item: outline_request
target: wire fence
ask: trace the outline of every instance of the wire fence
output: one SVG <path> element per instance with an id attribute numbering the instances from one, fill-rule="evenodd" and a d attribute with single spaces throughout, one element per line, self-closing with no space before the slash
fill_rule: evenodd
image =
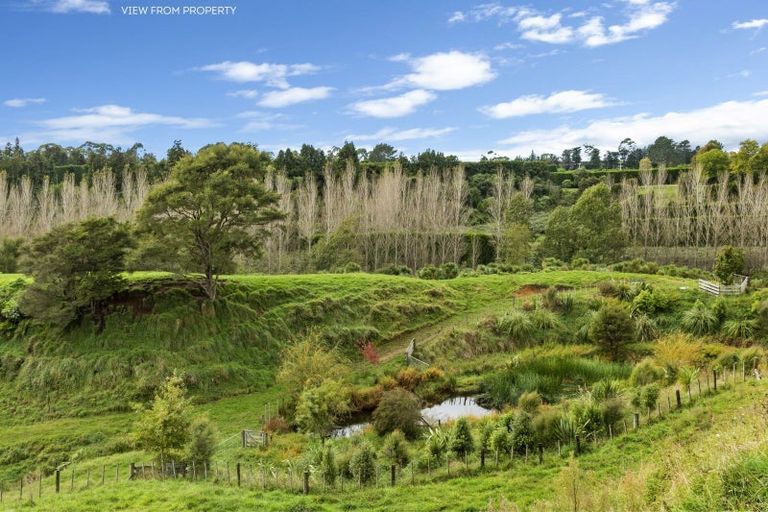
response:
<path id="1" fill-rule="evenodd" d="M 70 494 L 113 484 L 130 485 L 140 480 L 201 482 L 252 490 L 280 490 L 297 493 L 332 493 L 350 491 L 356 488 L 423 484 L 457 477 L 478 475 L 485 472 L 516 471 L 531 465 L 543 464 L 572 454 L 578 456 L 598 448 L 605 443 L 658 422 L 700 400 L 749 380 L 761 380 L 756 366 L 750 369 L 743 363 L 716 370 L 701 371 L 690 381 L 690 385 L 668 387 L 662 390 L 654 406 L 638 410 L 603 428 L 588 432 L 578 432 L 572 439 L 548 445 L 537 443 L 503 453 L 478 450 L 464 458 L 459 458 L 449 452 L 439 461 L 429 458 L 414 459 L 405 466 L 375 461 L 373 470 L 366 475 L 352 476 L 340 471 L 335 479 L 329 479 L 316 467 L 293 461 L 277 464 L 268 462 L 214 461 L 209 464 L 189 464 L 172 461 L 79 467 L 75 464 L 62 465 L 51 475 L 45 475 L 40 471 L 29 474 L 15 482 L 0 482 L 0 503 L 31 501 L 52 495 Z"/>

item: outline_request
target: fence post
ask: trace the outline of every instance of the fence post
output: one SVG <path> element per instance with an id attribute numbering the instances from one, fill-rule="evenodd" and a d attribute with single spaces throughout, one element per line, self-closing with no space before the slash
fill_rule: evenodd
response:
<path id="1" fill-rule="evenodd" d="M 543 464 L 543 445 L 542 443 L 538 443 L 538 452 L 539 464 Z"/>
<path id="2" fill-rule="evenodd" d="M 634 425 L 633 425 L 635 430 L 639 428 L 640 424 L 640 414 L 637 412 L 635 412 L 634 415 Z"/>
<path id="3" fill-rule="evenodd" d="M 74 490 L 75 474 L 75 469 L 73 465 L 72 467 L 71 478 L 71 482 L 70 491 Z"/>
<path id="4" fill-rule="evenodd" d="M 397 465 L 393 464 L 390 466 L 391 486 L 395 486 L 396 482 L 396 466 Z"/>
<path id="5" fill-rule="evenodd" d="M 132 480 L 136 472 L 135 468 L 135 464 L 133 461 L 129 466 L 129 480 Z"/>
<path id="6" fill-rule="evenodd" d="M 60 485 L 61 481 L 60 474 L 60 469 L 57 468 L 55 471 L 55 491 L 57 494 L 60 493 Z"/>
<path id="7" fill-rule="evenodd" d="M 237 481 L 237 486 L 240 487 L 241 485 L 241 463 L 239 462 L 238 461 L 236 465 Z"/>
<path id="8" fill-rule="evenodd" d="M 613 438 L 612 426 L 610 423 L 608 426 L 609 436 L 610 440 L 614 439 Z"/>
<path id="9" fill-rule="evenodd" d="M 23 499 L 23 477 L 24 476 L 20 477 L 20 486 L 19 497 L 19 501 L 22 501 Z"/>
<path id="10" fill-rule="evenodd" d="M 172 467 L 172 475 L 175 480 L 176 478 L 176 471 L 175 460 L 173 460 L 171 461 Z"/>
<path id="11" fill-rule="evenodd" d="M 714 391 L 717 391 L 717 370 L 713 370 L 713 380 L 714 382 L 713 387 Z"/>
<path id="12" fill-rule="evenodd" d="M 308 470 L 304 470 L 303 475 L 303 494 L 308 495 L 310 490 L 309 481 L 310 474 Z"/>
<path id="13" fill-rule="evenodd" d="M 41 498 L 42 496 L 42 487 L 43 475 L 42 471 L 39 471 L 38 490 L 38 497 Z"/>
<path id="14" fill-rule="evenodd" d="M 676 401 L 676 405 L 678 409 L 681 408 L 681 399 L 680 390 L 678 389 L 675 390 Z"/>

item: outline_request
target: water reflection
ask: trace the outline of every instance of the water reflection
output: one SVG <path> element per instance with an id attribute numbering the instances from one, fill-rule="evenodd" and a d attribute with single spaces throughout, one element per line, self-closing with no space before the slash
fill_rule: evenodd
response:
<path id="1" fill-rule="evenodd" d="M 492 413 L 492 410 L 483 407 L 478 405 L 474 397 L 454 397 L 435 405 L 421 410 L 421 413 L 426 422 L 432 425 L 442 422 L 455 420 L 462 417 L 482 417 Z M 331 437 L 338 438 L 349 437 L 360 433 L 371 424 L 368 422 L 361 422 L 340 427 L 331 431 Z"/>

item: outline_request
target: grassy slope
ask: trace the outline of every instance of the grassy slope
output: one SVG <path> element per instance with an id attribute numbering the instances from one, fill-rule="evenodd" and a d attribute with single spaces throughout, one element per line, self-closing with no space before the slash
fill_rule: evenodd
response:
<path id="1" fill-rule="evenodd" d="M 11 339 L 0 339 L 0 357 L 23 359 L 20 371 L 0 384 L 0 479 L 12 479 L 24 472 L 51 468 L 66 460 L 82 460 L 126 450 L 124 434 L 130 430 L 133 417 L 127 404 L 148 396 L 169 368 L 178 368 L 188 375 L 200 409 L 209 412 L 225 438 L 245 427 L 256 426 L 265 403 L 279 398 L 279 390 L 273 387 L 273 377 L 280 347 L 311 329 L 320 329 L 333 341 L 349 342 L 349 336 L 376 335 L 383 350 L 394 358 L 412 336 L 421 341 L 453 327 L 474 323 L 485 314 L 501 312 L 511 304 L 515 290 L 526 284 L 588 286 L 605 279 L 645 279 L 662 288 L 693 287 L 693 282 L 673 278 L 574 271 L 467 278 L 439 282 L 377 275 L 231 276 L 227 288 L 227 306 L 219 309 L 214 316 L 203 316 L 193 300 L 181 293 L 157 297 L 153 313 L 136 316 L 127 311 L 112 314 L 103 333 L 95 336 L 92 326 L 86 324 L 62 336 L 32 329 Z M 162 275 L 132 275 L 131 282 L 141 285 Z"/>
<path id="2" fill-rule="evenodd" d="M 664 419 L 593 448 L 580 458 L 579 498 L 582 504 L 580 510 L 762 510 L 758 506 L 730 501 L 715 492 L 708 496 L 691 495 L 698 491 L 687 486 L 705 477 L 711 487 L 716 488 L 723 469 L 743 454 L 765 449 L 764 417 L 753 405 L 768 393 L 768 381 L 740 383 L 713 396 L 700 399 L 682 411 L 666 415 Z M 458 511 L 485 510 L 489 503 L 503 498 L 527 511 L 538 503 L 538 510 L 564 510 L 564 491 L 557 479 L 567 464 L 566 458 L 547 452 L 544 465 L 518 460 L 512 468 L 487 471 L 449 480 L 409 485 L 407 480 L 394 488 L 387 487 L 349 490 L 344 494 L 319 492 L 308 497 L 282 491 L 263 491 L 251 488 L 240 489 L 222 484 L 175 482 L 125 482 L 59 496 L 47 496 L 33 504 L 28 502 L 21 509 L 68 511 L 133 510 L 283 510 Z"/>

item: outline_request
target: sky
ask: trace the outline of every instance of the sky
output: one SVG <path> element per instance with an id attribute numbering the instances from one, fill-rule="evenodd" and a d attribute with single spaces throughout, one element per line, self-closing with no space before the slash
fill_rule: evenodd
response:
<path id="1" fill-rule="evenodd" d="M 612 151 L 625 136 L 644 146 L 661 134 L 696 145 L 716 137 L 732 149 L 746 137 L 768 142 L 768 2 L 757 0 L 595 0 L 504 2 L 429 0 L 272 0 L 0 0 L 0 43 L 5 50 L 0 78 L 0 142 L 19 137 L 26 150 L 48 142 L 75 146 L 91 140 L 125 147 L 141 141 L 147 150 L 161 155 L 177 138 L 192 150 L 212 142 L 250 141 L 269 151 L 309 143 L 326 149 L 350 140 L 366 148 L 385 141 L 409 155 L 430 148 L 475 161 L 488 152 L 509 156 L 553 152 L 588 143 Z"/>

